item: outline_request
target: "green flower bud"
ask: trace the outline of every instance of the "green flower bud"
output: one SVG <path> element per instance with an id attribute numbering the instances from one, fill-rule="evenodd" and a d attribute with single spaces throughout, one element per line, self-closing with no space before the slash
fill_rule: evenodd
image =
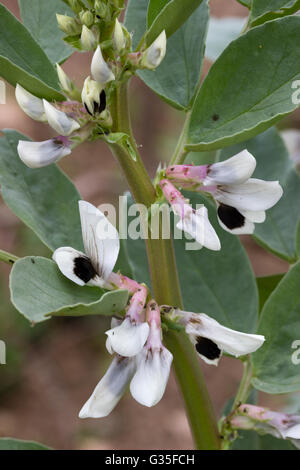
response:
<path id="1" fill-rule="evenodd" d="M 126 46 L 126 39 L 123 30 L 122 26 L 118 20 L 117 18 L 115 21 L 115 25 L 113 37 L 114 43 L 115 48 L 118 53 L 121 53 L 122 51 Z"/>
<path id="2" fill-rule="evenodd" d="M 87 10 L 88 11 L 84 11 L 80 12 L 79 16 L 82 23 L 83 24 L 88 27 L 90 27 L 94 22 L 94 16 L 91 11 Z"/>
<path id="3" fill-rule="evenodd" d="M 102 0 L 96 0 L 95 3 L 95 10 L 97 15 L 102 18 L 105 18 L 107 13 L 108 7 Z"/>
<path id="4" fill-rule="evenodd" d="M 73 11 L 76 15 L 77 14 L 82 10 L 83 4 L 78 0 L 68 0 L 70 7 Z"/>
<path id="5" fill-rule="evenodd" d="M 66 34 L 69 35 L 76 35 L 80 33 L 81 31 L 81 26 L 77 23 L 75 19 L 71 17 L 66 15 L 56 14 L 56 16 L 59 28 Z"/>
<path id="6" fill-rule="evenodd" d="M 93 32 L 87 27 L 84 24 L 83 26 L 81 36 L 81 45 L 83 50 L 92 50 L 96 49 L 97 45 L 97 41 L 95 36 Z"/>

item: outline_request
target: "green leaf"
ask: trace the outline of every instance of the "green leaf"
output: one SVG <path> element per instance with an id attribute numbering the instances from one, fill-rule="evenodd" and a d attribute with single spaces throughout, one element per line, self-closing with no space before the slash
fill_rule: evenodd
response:
<path id="1" fill-rule="evenodd" d="M 228 17 L 220 18 L 210 17 L 208 30 L 206 44 L 205 54 L 208 59 L 212 61 L 215 61 L 230 43 L 239 36 L 242 30 L 245 25 L 245 18 L 232 17 Z"/>
<path id="2" fill-rule="evenodd" d="M 54 316 L 74 316 L 97 315 L 111 315 L 122 312 L 127 303 L 128 297 L 128 291 L 124 290 L 119 290 L 106 292 L 99 288 L 95 287 L 79 286 L 66 278 L 59 270 L 55 262 L 51 260 L 41 257 L 26 257 L 17 261 L 13 266 L 10 277 L 10 282 L 11 300 L 17 310 L 31 322 L 36 323 L 49 319 L 49 315 Z"/>
<path id="3" fill-rule="evenodd" d="M 299 297 L 300 283 L 300 261 L 293 266 L 278 285 L 266 302 L 262 311 L 258 332 L 266 337 L 266 341 L 262 347 L 252 356 L 254 373 L 253 384 L 256 388 L 268 393 L 286 393 L 300 390 L 300 364 L 293 360 L 293 354 L 297 353 L 297 349 L 293 344 L 295 340 L 300 340 L 300 301 Z"/>
<path id="4" fill-rule="evenodd" d="M 171 0 L 150 0 L 149 3 L 147 18 L 147 27 L 149 28 L 152 24 L 155 19 L 161 11 Z"/>
<path id="5" fill-rule="evenodd" d="M 60 101 L 65 98 L 59 91 L 59 86 L 56 71 L 45 53 L 35 41 L 26 28 L 0 3 L 0 68 L 2 77 L 14 86 L 18 83 L 22 85 L 25 89 L 37 96 L 51 101 L 56 100 Z"/>
<path id="6" fill-rule="evenodd" d="M 254 235 L 255 240 L 264 247 L 278 256 L 290 262 L 297 260 L 296 245 L 296 238 L 297 230 L 300 219 L 300 215 L 298 207 L 296 203 L 300 198 L 300 178 L 294 167 L 293 163 L 289 157 L 288 152 L 282 139 L 275 128 L 273 128 L 258 136 L 253 139 L 231 147 L 222 151 L 219 158 L 223 160 L 237 153 L 245 148 L 254 155 L 257 160 L 257 165 L 253 176 L 257 178 L 268 180 L 278 180 L 283 188 L 283 195 L 279 202 L 272 208 L 266 211 L 266 221 L 261 224 L 256 224 Z"/>
<path id="7" fill-rule="evenodd" d="M 174 240 L 177 264 L 185 309 L 195 312 L 204 312 L 226 326 L 238 330 L 250 333 L 256 329 L 258 310 L 258 294 L 254 276 L 247 256 L 238 238 L 226 232 L 219 227 L 214 206 L 206 199 L 193 193 L 184 193 L 190 199 L 193 204 L 205 204 L 209 211 L 209 218 L 217 232 L 221 242 L 222 248 L 219 252 L 214 252 L 204 248 L 200 250 L 186 250 L 185 244 L 187 240 Z M 148 265 L 143 240 L 134 240 L 128 239 L 127 244 L 130 261 L 136 279 L 141 282 L 149 283 Z M 133 221 L 129 217 L 129 222 Z"/>
<path id="8" fill-rule="evenodd" d="M 252 0 L 251 12 L 250 17 L 251 26 L 256 26 L 263 23 L 283 16 L 290 15 L 296 12 L 300 9 L 300 0 L 270 0 L 266 1 L 256 0 Z"/>
<path id="9" fill-rule="evenodd" d="M 252 0 L 237 0 L 238 2 L 244 6 L 245 6 L 250 9 L 251 8 L 251 4 Z"/>
<path id="10" fill-rule="evenodd" d="M 83 248 L 78 206 L 79 194 L 73 184 L 61 170 L 55 165 L 48 166 L 40 169 L 29 169 L 20 159 L 17 152 L 18 140 L 29 140 L 24 135 L 12 130 L 4 130 L 3 135 L 0 139 L 0 181 L 3 199 L 10 208 L 26 225 L 30 227 L 47 246 L 53 250 L 61 246 L 71 246 L 79 250 Z M 54 200 L 51 196 L 55 195 Z"/>
<path id="11" fill-rule="evenodd" d="M 298 105 L 292 102 L 292 83 L 300 77 L 299 63 L 300 59 L 300 17 L 288 17 L 266 23 L 261 26 L 254 28 L 231 43 L 212 66 L 201 87 L 195 101 L 191 117 L 188 147 L 192 150 L 206 150 L 222 148 L 252 137 L 272 126 L 276 122 L 294 110 Z"/>
<path id="12" fill-rule="evenodd" d="M 185 23 L 188 19 L 202 2 L 202 0 L 185 0 L 183 3 L 182 0 L 170 0 L 159 12 L 152 23 L 146 34 L 146 41 L 147 45 L 151 44 L 164 29 L 168 38 L 179 29 L 181 25 Z M 149 6 L 150 9 L 151 2 Z"/>
<path id="13" fill-rule="evenodd" d="M 73 16 L 72 10 L 60 0 L 18 0 L 20 9 L 21 17 L 24 24 L 28 29 L 36 41 L 46 53 L 52 63 L 61 63 L 69 57 L 73 53 L 72 49 L 65 44 L 62 39 L 63 33 L 58 27 L 56 17 L 56 13 L 65 14 L 69 16 Z"/>
<path id="14" fill-rule="evenodd" d="M 168 39 L 166 55 L 159 67 L 155 71 L 145 70 L 138 71 L 139 77 L 154 91 L 163 99 L 168 103 L 176 108 L 183 109 L 188 109 L 196 91 L 197 86 L 199 82 L 205 47 L 205 41 L 209 17 L 208 2 L 204 1 L 187 21 Z"/>
<path id="15" fill-rule="evenodd" d="M 124 25 L 132 35 L 132 45 L 134 50 L 136 49 L 147 28 L 147 12 L 149 0 L 129 0 L 125 16 Z"/>
<path id="16" fill-rule="evenodd" d="M 37 442 L 17 439 L 11 438 L 0 438 L 0 450 L 10 450 L 14 451 L 21 450 L 52 450 L 51 448 Z"/>
<path id="17" fill-rule="evenodd" d="M 278 284 L 282 279 L 284 275 L 285 274 L 276 274 L 276 275 L 260 277 L 256 278 L 257 285 L 259 294 L 259 302 L 260 306 L 259 310 L 261 311 L 265 303 L 273 291 L 274 291 Z"/>

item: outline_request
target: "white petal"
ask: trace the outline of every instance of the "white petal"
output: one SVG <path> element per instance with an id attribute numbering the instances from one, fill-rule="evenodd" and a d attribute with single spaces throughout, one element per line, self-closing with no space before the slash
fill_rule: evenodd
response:
<path id="1" fill-rule="evenodd" d="M 236 185 L 219 187 L 217 191 L 214 195 L 218 201 L 241 210 L 252 211 L 264 211 L 275 205 L 281 197 L 283 193 L 283 191 L 278 181 L 265 181 L 257 179 L 250 179 L 245 183 Z"/>
<path id="2" fill-rule="evenodd" d="M 44 107 L 47 119 L 50 126 L 60 134 L 64 136 L 68 136 L 76 130 L 80 128 L 80 124 L 73 119 L 68 117 L 67 114 L 57 109 L 47 101 L 43 100 Z"/>
<path id="3" fill-rule="evenodd" d="M 135 356 L 141 351 L 147 340 L 149 333 L 149 325 L 145 322 L 136 324 L 132 322 L 127 316 L 121 325 L 107 331 L 106 333 L 110 340 L 110 345 L 111 349 L 120 355 L 126 357 L 130 357 Z"/>
<path id="4" fill-rule="evenodd" d="M 111 329 L 112 329 L 118 326 L 122 323 L 122 320 L 114 317 L 112 317 L 111 322 Z M 110 342 L 110 337 L 108 336 L 105 343 L 107 351 L 111 354 L 115 353 L 114 352 L 112 348 L 111 341 Z"/>
<path id="5" fill-rule="evenodd" d="M 118 257 L 120 246 L 119 238 L 117 230 L 109 221 L 101 211 L 91 204 L 85 201 L 79 201 L 79 208 L 81 221 L 83 241 L 86 253 L 92 261 L 93 264 L 99 276 L 105 280 L 109 277 L 114 267 Z"/>
<path id="6" fill-rule="evenodd" d="M 85 254 L 70 247 L 61 247 L 54 251 L 52 258 L 57 264 L 61 272 L 69 279 L 80 286 L 84 286 L 89 280 L 84 280 L 84 275 L 80 277 L 80 272 L 81 271 L 77 272 L 76 267 L 76 260 L 83 260 L 84 264 L 86 262 L 88 269 L 91 264 L 89 259 L 87 258 Z M 91 272 L 93 269 L 91 266 Z"/>
<path id="7" fill-rule="evenodd" d="M 112 362 L 108 370 L 96 387 L 89 399 L 82 408 L 79 414 L 79 418 L 99 418 L 107 416 L 117 404 L 124 393 L 129 382 L 134 372 L 135 366 L 134 360 L 127 358 L 116 356 Z"/>
<path id="8" fill-rule="evenodd" d="M 188 323 L 186 330 L 187 334 L 191 334 L 210 339 L 217 344 L 218 347 L 222 350 L 237 357 L 243 355 L 249 354 L 255 351 L 260 347 L 261 347 L 265 340 L 264 336 L 245 333 L 233 330 L 223 326 L 216 321 L 205 314 L 200 314 L 195 317 L 199 319 L 199 322 Z"/>
<path id="9" fill-rule="evenodd" d="M 141 62 L 142 66 L 150 69 L 154 69 L 158 67 L 162 61 L 165 56 L 166 52 L 167 39 L 166 34 L 164 29 L 160 34 L 144 53 Z"/>
<path id="10" fill-rule="evenodd" d="M 282 435 L 286 438 L 295 439 L 300 441 L 300 424 L 297 424 L 289 428 L 285 431 L 282 431 Z M 300 442 L 299 443 L 300 445 Z"/>
<path id="11" fill-rule="evenodd" d="M 141 404 L 148 407 L 156 405 L 161 399 L 165 391 L 169 376 L 173 357 L 171 353 L 165 348 L 159 351 L 158 350 L 150 351 L 146 346 L 137 357 L 137 370 L 130 384 L 130 390 L 133 398 Z"/>
<path id="12" fill-rule="evenodd" d="M 56 162 L 63 157 L 68 155 L 71 153 L 71 149 L 69 147 L 65 146 L 57 139 L 51 139 L 41 142 L 19 141 L 17 149 L 19 156 L 24 163 L 31 168 L 38 168 L 43 167 Z"/>
<path id="13" fill-rule="evenodd" d="M 104 60 L 102 55 L 101 48 L 102 47 L 98 46 L 93 56 L 93 57 L 91 65 L 91 72 L 93 76 L 94 79 L 103 86 L 107 83 L 115 79 L 114 73 L 113 73 Z"/>
<path id="14" fill-rule="evenodd" d="M 204 246 L 209 249 L 214 250 L 220 250 L 221 246 L 219 239 L 214 229 L 210 223 L 208 217 L 208 213 L 206 207 L 203 206 L 195 212 L 191 212 L 182 219 L 177 223 L 177 228 L 191 235 L 200 245 Z"/>
<path id="15" fill-rule="evenodd" d="M 42 99 L 39 98 L 33 95 L 23 88 L 21 85 L 17 84 L 16 86 L 15 93 L 16 99 L 19 105 L 24 112 L 30 117 L 35 120 L 43 122 L 47 122 L 47 119 L 45 113 Z"/>
<path id="16" fill-rule="evenodd" d="M 262 223 L 265 221 L 266 217 L 266 212 L 264 211 L 248 211 L 240 210 L 239 212 L 246 218 L 250 221 L 256 223 Z"/>
<path id="17" fill-rule="evenodd" d="M 224 161 L 213 164 L 209 166 L 208 176 L 204 181 L 204 185 L 225 184 L 239 184 L 244 182 L 248 180 L 252 175 L 255 169 L 256 165 L 256 159 L 246 149 L 236 155 Z"/>

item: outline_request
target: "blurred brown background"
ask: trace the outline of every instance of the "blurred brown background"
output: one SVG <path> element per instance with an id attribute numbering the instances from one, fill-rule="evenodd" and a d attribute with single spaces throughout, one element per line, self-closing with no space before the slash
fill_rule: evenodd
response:
<path id="1" fill-rule="evenodd" d="M 151 409 L 140 406 L 127 394 L 109 417 L 101 420 L 80 420 L 76 417 L 82 405 L 87 399 L 110 361 L 109 355 L 105 350 L 103 333 L 109 324 L 107 319 L 100 318 L 55 320 L 32 328 L 10 305 L 7 283 L 9 267 L 0 265 L 0 338 L 7 343 L 8 351 L 7 366 L 0 366 L 0 435 L 40 441 L 55 448 L 68 449 L 192 449 L 193 445 L 181 398 L 172 375 L 165 396 L 159 404 Z M 176 131 L 181 128 L 182 116 L 162 102 L 136 78 L 132 83 L 131 102 L 136 137 L 148 170 L 153 176 L 158 163 L 168 157 L 175 142 Z M 101 142 L 94 145 L 86 144 L 74 151 L 72 156 L 63 160 L 61 166 L 74 181 L 83 198 L 97 204 L 117 201 L 118 196 L 126 189 L 126 183 L 108 149 Z M 22 256 L 32 254 L 50 256 L 48 252 L 29 230 L 16 218 L 0 200 L 0 248 Z M 220 414 L 226 402 L 236 391 L 241 373 L 241 366 L 239 361 L 224 357 L 218 368 L 198 364 L 203 369 L 213 401 L 216 413 Z M 16 104 L 13 87 L 7 86 L 7 104 L 0 106 L 0 128 L 14 128 L 36 140 L 44 140 L 54 135 L 48 126 L 37 123 L 24 115 Z M 262 250 L 245 236 L 243 240 L 257 276 L 287 271 L 287 264 Z M 75 53 L 64 65 L 64 69 L 80 86 L 89 72 L 91 55 Z M 211 9 L 214 16 L 244 16 L 248 11 L 234 0 L 211 0 Z M 277 408 L 285 398 L 260 396 L 260 402 Z M 1 0 L 3 4 L 19 17 L 17 0 Z M 299 114 L 293 115 L 293 127 L 299 126 Z"/>

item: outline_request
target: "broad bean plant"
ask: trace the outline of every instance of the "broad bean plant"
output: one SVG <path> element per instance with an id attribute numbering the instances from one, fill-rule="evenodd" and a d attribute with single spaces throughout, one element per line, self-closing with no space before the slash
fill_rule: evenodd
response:
<path id="1" fill-rule="evenodd" d="M 42 0 L 19 0 L 22 23 L 0 3 L 0 71 L 2 78 L 14 86 L 16 102 L 28 117 L 55 129 L 56 137 L 36 142 L 14 130 L 3 129 L 0 141 L 0 178 L 2 197 L 7 205 L 52 251 L 52 259 L 33 255 L 21 258 L 1 250 L 0 259 L 11 265 L 10 282 L 11 302 L 32 325 L 55 317 L 102 315 L 111 316 L 111 327 L 105 334 L 107 353 L 111 355 L 111 365 L 84 403 L 78 403 L 78 417 L 100 419 L 111 413 L 129 386 L 132 398 L 146 407 L 155 406 L 163 397 L 172 365 L 177 376 L 196 449 L 275 448 L 300 448 L 300 409 L 276 411 L 257 406 L 255 389 L 270 394 L 292 394 L 300 391 L 300 214 L 299 209 L 300 179 L 283 140 L 275 125 L 300 105 L 300 16 L 296 16 L 300 2 L 245 0 L 239 2 L 249 9 L 248 19 L 222 41 L 223 20 L 214 20 L 215 34 L 221 41 L 206 40 L 210 16 L 208 0 Z M 131 192 L 122 196 L 121 214 L 128 210 L 128 225 L 117 226 L 115 214 L 82 199 L 72 182 L 56 164 L 87 140 L 101 150 L 107 144 L 126 179 Z M 159 154 L 161 164 L 152 180 L 147 172 L 131 128 L 130 104 L 135 100 L 128 87 L 133 76 L 137 76 L 166 103 L 180 111 L 186 118 L 172 155 Z M 244 372 L 237 394 L 226 407 L 222 416 L 216 418 L 201 370 L 201 360 L 215 368 L 225 354 L 242 361 Z M 261 247 L 290 263 L 289 272 L 256 279 L 238 235 L 249 234 Z M 64 71 L 63 63 L 75 51 L 92 52 L 90 66 L 81 89 Z M 206 48 L 213 63 L 203 80 L 201 73 Z M 142 116 L 147 127 L 147 109 Z"/>

